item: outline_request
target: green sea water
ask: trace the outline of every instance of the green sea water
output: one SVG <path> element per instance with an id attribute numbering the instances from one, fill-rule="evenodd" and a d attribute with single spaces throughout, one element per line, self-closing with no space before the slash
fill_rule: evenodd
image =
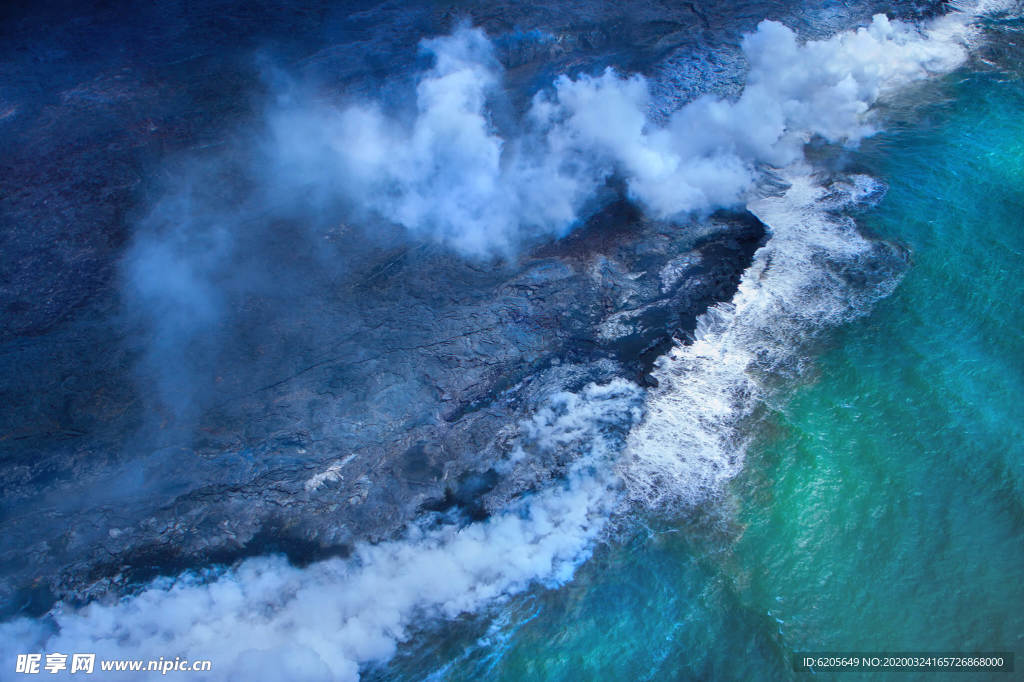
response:
<path id="1" fill-rule="evenodd" d="M 980 62 L 914 94 L 926 103 L 894 112 L 889 130 L 865 142 L 846 162 L 889 186 L 881 203 L 856 215 L 862 230 L 908 247 L 912 261 L 896 291 L 865 316 L 826 335 L 811 372 L 776 398 L 724 499 L 681 518 L 658 516 L 617 543 L 600 547 L 572 582 L 556 590 L 534 590 L 485 615 L 457 622 L 415 638 L 388 667 L 370 673 L 380 678 L 469 680 L 688 679 L 766 680 L 812 678 L 792 670 L 791 656 L 797 651 L 1016 651 L 1016 673 L 849 673 L 841 679 L 1024 679 L 1024 84 L 1018 44 L 1024 43 L 1018 24 L 991 27 L 990 65 Z"/>

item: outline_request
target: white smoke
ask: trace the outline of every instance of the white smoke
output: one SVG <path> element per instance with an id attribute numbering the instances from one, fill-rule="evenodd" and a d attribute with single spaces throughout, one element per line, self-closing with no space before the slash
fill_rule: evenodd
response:
<path id="1" fill-rule="evenodd" d="M 774 377 L 802 372 L 800 348 L 819 330 L 866 312 L 872 303 L 891 292 L 901 274 L 895 256 L 885 245 L 863 238 L 852 221 L 833 212 L 878 190 L 872 179 L 857 175 L 850 184 L 822 188 L 803 158 L 803 146 L 814 134 L 834 143 L 855 143 L 877 131 L 870 106 L 891 91 L 932 75 L 947 73 L 963 63 L 975 34 L 968 13 L 942 16 L 922 29 L 876 16 L 868 27 L 820 41 L 798 43 L 792 31 L 775 22 L 763 22 L 742 44 L 751 67 L 743 94 L 733 103 L 706 96 L 684 107 L 671 117 L 665 142 L 681 158 L 731 159 L 737 169 L 755 159 L 782 167 L 778 172 L 791 186 L 782 196 L 753 199 L 746 206 L 770 228 L 770 238 L 744 274 L 734 300 L 716 305 L 699 318 L 692 344 L 677 346 L 659 360 L 652 374 L 659 384 L 648 393 L 645 421 L 631 433 L 620 471 L 633 499 L 645 505 L 700 502 L 722 491 L 723 484 L 740 471 L 750 435 L 744 423 L 764 401 Z M 649 205 L 662 201 L 661 178 L 651 176 L 649 184 L 637 174 L 630 182 L 631 190 Z M 853 284 L 842 273 L 870 271 L 873 275 Z M 662 211 L 669 213 L 682 205 L 669 194 Z"/>
<path id="2" fill-rule="evenodd" d="M 413 528 L 403 540 L 357 546 L 354 558 L 322 561 L 299 569 L 276 557 L 251 559 L 218 576 L 188 574 L 158 581 L 139 594 L 110 604 L 94 603 L 79 610 L 59 608 L 51 614 L 59 631 L 51 636 L 46 625 L 25 619 L 0 626 L 1 674 L 11 672 L 16 653 L 40 650 L 61 653 L 91 652 L 104 659 L 176 657 L 213 660 L 210 674 L 188 673 L 198 679 L 267 681 L 357 680 L 361 664 L 389 659 L 416 623 L 432 617 L 453 618 L 519 592 L 535 581 L 550 585 L 566 582 L 589 553 L 615 506 L 620 493 L 611 463 L 629 427 L 641 417 L 642 390 L 627 381 L 617 380 L 605 385 L 588 385 L 579 394 L 559 393 L 535 418 L 521 426 L 526 449 L 573 448 L 581 453 L 563 484 L 556 485 L 481 523 L 424 531 Z M 132 679 L 161 678 L 158 672 Z"/>
<path id="3" fill-rule="evenodd" d="M 290 108 L 273 114 L 270 121 L 280 162 L 289 174 L 329 181 L 330 185 L 322 191 L 345 195 L 357 206 L 408 228 L 413 233 L 440 241 L 468 255 L 479 256 L 511 251 L 529 233 L 562 234 L 574 223 L 580 204 L 593 189 L 596 179 L 565 171 L 557 156 L 532 148 L 541 141 L 526 136 L 510 141 L 500 136 L 491 123 L 490 100 L 501 84 L 501 69 L 493 54 L 493 46 L 481 30 L 462 27 L 449 36 L 424 41 L 421 48 L 435 58 L 434 67 L 421 76 L 415 92 L 416 114 L 411 122 L 387 116 L 378 104 L 359 104 L 341 108 Z"/>
<path id="4" fill-rule="evenodd" d="M 284 164 L 316 165 L 320 177 L 330 178 L 331 188 L 363 208 L 475 257 L 510 250 L 536 234 L 563 235 L 580 219 L 584 204 L 614 172 L 626 180 L 631 197 L 655 217 L 668 218 L 681 213 L 706 211 L 742 203 L 754 182 L 758 164 L 787 165 L 802 157 L 803 145 L 815 135 L 834 143 L 854 144 L 875 130 L 870 107 L 888 92 L 908 83 L 953 69 L 965 59 L 973 30 L 965 14 L 943 17 L 923 29 L 877 14 L 869 26 L 819 41 L 800 42 L 794 32 L 776 21 L 765 21 L 741 43 L 749 68 L 746 86 L 736 101 L 706 95 L 680 108 L 663 125 L 652 121 L 650 88 L 642 76 L 623 77 L 610 68 L 598 76 L 560 77 L 549 91 L 538 93 L 515 134 L 503 134 L 492 124 L 494 94 L 500 90 L 503 75 L 485 34 L 464 26 L 449 36 L 423 41 L 422 48 L 435 59 L 434 67 L 422 75 L 416 89 L 416 113 L 410 122 L 386 115 L 378 105 L 360 104 L 340 108 L 278 112 L 272 123 Z"/>
<path id="5" fill-rule="evenodd" d="M 642 77 L 622 78 L 610 69 L 599 77 L 560 78 L 553 93 L 539 95 L 531 113 L 543 121 L 550 148 L 594 154 L 609 159 L 626 180 L 632 197 L 656 217 L 667 218 L 683 212 L 704 211 L 740 203 L 754 182 L 757 164 L 787 165 L 802 158 L 803 145 L 816 135 L 835 143 L 851 144 L 874 132 L 870 106 L 896 87 L 957 67 L 967 56 L 965 45 L 973 31 L 965 20 L 946 20 L 924 30 L 876 14 L 870 26 L 820 41 L 799 42 L 794 32 L 776 21 L 764 21 L 741 44 L 750 67 L 745 88 L 736 101 L 706 95 L 673 112 L 665 126 L 655 124 L 645 115 L 650 106 L 649 88 Z"/>

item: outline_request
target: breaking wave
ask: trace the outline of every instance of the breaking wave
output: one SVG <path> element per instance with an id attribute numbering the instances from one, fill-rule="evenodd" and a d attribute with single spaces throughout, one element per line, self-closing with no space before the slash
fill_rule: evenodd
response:
<path id="1" fill-rule="evenodd" d="M 627 454 L 619 468 L 634 498 L 649 506 L 666 502 L 697 503 L 716 493 L 741 467 L 750 429 L 741 428 L 766 396 L 771 379 L 800 373 L 801 351 L 817 331 L 864 313 L 873 302 L 893 291 L 904 261 L 894 247 L 862 237 L 851 219 L 834 211 L 881 191 L 870 178 L 859 176 L 825 189 L 803 165 L 785 170 L 780 177 L 791 184 L 784 194 L 751 202 L 747 207 L 769 227 L 770 237 L 743 276 L 733 301 L 716 305 L 699 318 L 692 343 L 676 346 L 657 362 L 652 374 L 659 384 L 647 394 L 645 421 L 630 434 Z"/>

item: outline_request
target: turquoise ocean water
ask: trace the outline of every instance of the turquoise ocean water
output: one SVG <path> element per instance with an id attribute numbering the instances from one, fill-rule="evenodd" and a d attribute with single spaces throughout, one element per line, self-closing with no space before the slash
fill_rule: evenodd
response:
<path id="1" fill-rule="evenodd" d="M 847 155 L 846 164 L 883 181 L 889 190 L 878 204 L 855 216 L 863 231 L 907 246 L 912 260 L 898 288 L 868 315 L 829 333 L 819 346 L 812 372 L 777 396 L 760 425 L 743 470 L 720 501 L 684 516 L 658 515 L 626 534 L 626 540 L 601 547 L 570 583 L 556 590 L 537 589 L 486 614 L 427 630 L 373 677 L 411 679 L 765 679 L 810 678 L 791 670 L 792 653 L 803 650 L 1017 651 L 1017 674 L 955 674 L 956 679 L 1011 679 L 1024 673 L 1024 89 L 1020 21 L 990 26 L 990 45 L 971 66 L 915 92 L 889 114 L 890 127 Z M 870 679 L 944 679 L 944 674 L 876 673 Z"/>

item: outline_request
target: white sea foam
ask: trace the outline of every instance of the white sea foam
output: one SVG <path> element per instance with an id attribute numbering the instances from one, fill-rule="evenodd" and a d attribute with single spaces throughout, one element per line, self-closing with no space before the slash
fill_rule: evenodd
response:
<path id="1" fill-rule="evenodd" d="M 634 501 L 701 500 L 739 470 L 745 448 L 739 424 L 758 405 L 765 375 L 789 366 L 808 330 L 845 319 L 892 286 L 892 278 L 852 288 L 843 276 L 844 267 L 871 256 L 872 246 L 848 223 L 824 211 L 836 195 L 817 185 L 801 163 L 802 144 L 813 135 L 848 143 L 873 132 L 870 105 L 899 85 L 951 69 L 963 60 L 971 31 L 965 17 L 954 15 L 918 28 L 878 18 L 866 29 L 803 45 L 781 24 L 766 21 L 743 44 L 751 69 L 747 90 L 734 102 L 705 97 L 686 106 L 659 127 L 646 118 L 649 96 L 645 81 L 608 72 L 596 77 L 563 78 L 533 102 L 523 139 L 505 140 L 489 125 L 487 96 L 501 81 L 484 36 L 471 28 L 424 44 L 437 60 L 418 88 L 418 115 L 405 126 L 371 105 L 281 114 L 275 124 L 285 169 L 318 173 L 386 217 L 473 254 L 513 245 L 524 228 L 559 233 L 572 224 L 585 197 L 611 172 L 623 175 L 633 197 L 651 213 L 664 216 L 742 201 L 751 187 L 758 163 L 788 164 L 786 194 L 754 201 L 749 206 L 771 229 L 771 238 L 745 274 L 734 302 L 717 306 L 701 318 L 693 345 L 675 348 L 655 369 L 661 385 L 648 393 L 645 418 L 624 441 L 623 428 L 640 419 L 641 390 L 624 381 L 558 397 L 521 429 L 520 459 L 545 448 L 578 448 L 581 453 L 566 479 L 482 523 L 409 532 L 402 540 L 357 547 L 353 558 L 329 560 L 298 569 L 275 557 L 251 559 L 226 572 L 158 580 L 139 594 L 78 609 L 58 605 L 48 622 L 23 619 L 0 626 L 5 676 L 16 652 L 96 652 L 102 658 L 213 658 L 212 679 L 355 679 L 362 665 L 388 659 L 419 620 L 471 612 L 536 583 L 566 582 L 589 553 L 621 499 L 623 480 Z"/>
<path id="2" fill-rule="evenodd" d="M 645 421 L 630 434 L 627 457 L 619 464 L 622 476 L 628 481 L 633 497 L 648 505 L 666 501 L 696 503 L 716 493 L 742 466 L 748 431 L 740 427 L 765 396 L 765 378 L 799 371 L 800 349 L 816 331 L 864 312 L 872 302 L 892 291 L 900 270 L 892 267 L 894 255 L 886 246 L 861 237 L 852 221 L 830 212 L 845 203 L 862 199 L 878 189 L 863 175 L 827 190 L 816 183 L 806 166 L 787 168 L 782 177 L 792 185 L 783 195 L 752 201 L 748 208 L 770 228 L 768 243 L 757 251 L 732 301 L 714 306 L 699 318 L 692 344 L 677 346 L 657 362 L 653 375 L 660 385 L 648 392 Z M 860 272 L 869 261 L 880 267 L 871 278 L 851 282 L 844 273 Z"/>
<path id="3" fill-rule="evenodd" d="M 786 166 L 778 174 L 791 185 L 783 195 L 751 200 L 747 207 L 769 227 L 769 240 L 756 254 L 732 301 L 716 305 L 699 318 L 692 344 L 678 345 L 659 360 L 653 373 L 659 385 L 648 393 L 645 421 L 632 432 L 619 469 L 635 501 L 647 505 L 670 503 L 694 504 L 714 496 L 741 468 L 751 431 L 742 427 L 767 394 L 766 379 L 800 372 L 801 347 L 818 331 L 860 314 L 895 287 L 900 273 L 887 246 L 861 237 L 852 221 L 832 212 L 848 203 L 866 201 L 880 192 L 875 180 L 858 175 L 824 188 L 803 159 L 803 146 L 813 136 L 850 144 L 876 132 L 871 105 L 888 94 L 925 77 L 947 73 L 962 64 L 978 34 L 971 20 L 996 5 L 964 4 L 964 11 L 947 14 L 919 28 L 876 15 L 869 27 L 800 45 L 791 31 L 774 22 L 764 22 L 743 43 L 751 68 L 744 92 L 735 102 L 703 97 L 673 115 L 667 128 L 677 136 L 661 137 L 659 149 L 679 151 L 685 158 L 706 155 L 733 159 L 734 168 L 753 159 Z M 647 188 L 642 172 L 631 176 L 631 188 L 651 205 L 659 205 L 657 182 Z M 848 278 L 845 274 L 862 272 L 870 261 L 873 274 Z M 671 212 L 679 204 L 668 203 L 663 212 Z"/>

